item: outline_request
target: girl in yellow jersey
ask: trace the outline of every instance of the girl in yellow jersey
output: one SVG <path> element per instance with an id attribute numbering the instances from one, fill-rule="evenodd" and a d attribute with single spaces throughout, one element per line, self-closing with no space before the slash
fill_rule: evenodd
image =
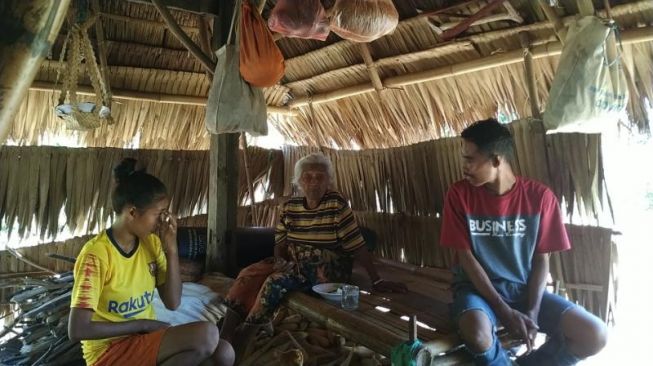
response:
<path id="1" fill-rule="evenodd" d="M 198 322 L 172 327 L 168 324 L 156 320 L 152 303 L 155 287 L 167 309 L 175 310 L 181 302 L 181 284 L 176 240 L 177 222 L 167 211 L 169 201 L 164 184 L 158 179 L 142 170 L 135 170 L 136 159 L 125 159 L 114 170 L 116 184 L 112 194 L 112 204 L 117 218 L 111 227 L 86 243 L 77 259 L 75 266 L 75 277 L 68 330 L 71 340 L 81 340 L 85 360 L 88 365 L 98 366 L 113 365 L 197 365 L 201 363 L 231 366 L 234 361 L 233 350 L 228 343 L 219 339 L 219 331 L 215 325 L 209 322 Z"/>

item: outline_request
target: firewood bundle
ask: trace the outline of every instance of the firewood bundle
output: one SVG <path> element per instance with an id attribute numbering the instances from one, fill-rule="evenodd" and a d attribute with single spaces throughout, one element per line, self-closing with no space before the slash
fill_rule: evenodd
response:
<path id="1" fill-rule="evenodd" d="M 7 319 L 4 328 L 0 332 L 0 339 L 5 338 L 0 346 L 0 365 L 84 365 L 80 343 L 70 341 L 67 335 L 67 328 L 71 295 L 73 283 L 73 274 L 69 272 L 63 274 L 41 279 L 34 278 L 14 279 L 0 283 L 0 288 L 19 288 L 9 300 L 17 308 L 13 320 Z M 4 337 L 9 335 L 8 339 Z"/>

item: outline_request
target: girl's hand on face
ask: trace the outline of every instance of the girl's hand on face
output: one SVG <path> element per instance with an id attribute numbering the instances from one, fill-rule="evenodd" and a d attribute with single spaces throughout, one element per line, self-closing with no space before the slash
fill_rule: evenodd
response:
<path id="1" fill-rule="evenodd" d="M 164 246 L 166 253 L 171 252 L 176 253 L 177 249 L 177 222 L 175 216 L 166 211 L 161 215 L 160 230 L 160 238 Z"/>

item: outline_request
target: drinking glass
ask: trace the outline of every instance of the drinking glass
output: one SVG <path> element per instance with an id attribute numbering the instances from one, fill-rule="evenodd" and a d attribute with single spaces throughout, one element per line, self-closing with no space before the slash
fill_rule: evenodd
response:
<path id="1" fill-rule="evenodd" d="M 360 291 L 358 286 L 350 285 L 343 285 L 341 288 L 341 295 L 342 293 L 341 302 L 341 307 L 346 310 L 354 310 L 358 308 L 359 300 L 359 295 Z"/>

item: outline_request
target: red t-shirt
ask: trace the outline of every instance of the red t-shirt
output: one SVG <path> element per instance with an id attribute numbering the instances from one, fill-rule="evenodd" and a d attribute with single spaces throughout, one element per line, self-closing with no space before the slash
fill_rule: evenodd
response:
<path id="1" fill-rule="evenodd" d="M 571 249 L 556 197 L 548 187 L 536 181 L 522 177 L 517 177 L 516 183 L 509 192 L 499 197 L 484 187 L 475 187 L 466 181 L 460 181 L 452 185 L 447 194 L 444 209 L 440 245 L 461 250 L 471 250 L 492 281 L 506 281 L 526 285 L 530 274 L 533 253 L 547 253 Z"/>

